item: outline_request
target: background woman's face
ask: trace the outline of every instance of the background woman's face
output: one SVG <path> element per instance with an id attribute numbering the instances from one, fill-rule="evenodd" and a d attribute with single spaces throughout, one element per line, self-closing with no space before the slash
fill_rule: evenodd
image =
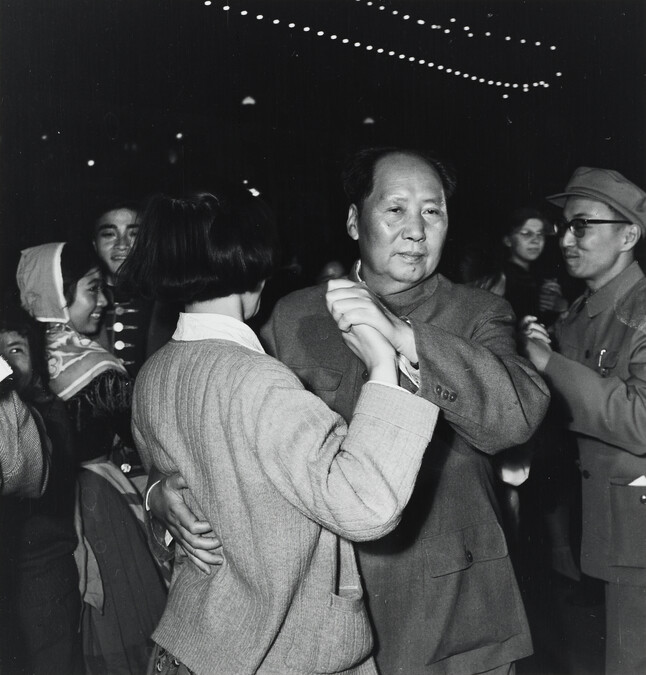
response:
<path id="1" fill-rule="evenodd" d="M 545 231 L 544 224 L 540 219 L 534 218 L 530 218 L 519 228 L 505 238 L 505 242 L 510 249 L 512 258 L 526 263 L 530 263 L 536 260 L 542 254 L 545 244 Z"/>
<path id="2" fill-rule="evenodd" d="M 72 325 L 79 333 L 92 335 L 98 332 L 104 309 L 108 303 L 103 291 L 103 278 L 99 268 L 93 268 L 77 282 L 74 300 L 69 307 L 70 321 Z"/>

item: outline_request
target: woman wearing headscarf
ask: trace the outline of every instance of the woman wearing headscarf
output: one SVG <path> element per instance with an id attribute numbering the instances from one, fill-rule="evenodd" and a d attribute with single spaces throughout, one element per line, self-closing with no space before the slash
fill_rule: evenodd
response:
<path id="1" fill-rule="evenodd" d="M 134 675 L 145 671 L 151 648 L 150 636 L 164 608 L 165 587 L 146 543 L 141 500 L 134 486 L 108 458 L 116 433 L 127 442 L 130 438 L 131 381 L 124 366 L 90 337 L 98 332 L 106 301 L 98 262 L 91 249 L 81 249 L 65 243 L 50 243 L 24 250 L 16 273 L 23 305 L 37 320 L 46 324 L 46 350 L 51 391 L 63 400 L 72 424 L 77 458 L 83 467 L 79 474 L 80 514 L 80 544 L 77 554 L 84 605 L 82 623 L 84 657 L 88 673 L 106 675 Z"/>

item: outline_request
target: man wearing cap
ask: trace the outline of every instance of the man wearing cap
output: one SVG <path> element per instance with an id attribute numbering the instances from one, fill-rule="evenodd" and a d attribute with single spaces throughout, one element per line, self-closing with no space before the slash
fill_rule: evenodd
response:
<path id="1" fill-rule="evenodd" d="M 646 673 L 646 278 L 635 260 L 635 247 L 646 232 L 646 193 L 615 171 L 583 167 L 575 171 L 564 192 L 547 198 L 564 209 L 560 244 L 569 274 L 586 282 L 587 290 L 555 325 L 553 340 L 533 316 L 523 321 L 527 355 L 548 383 L 565 424 L 577 437 L 582 478 L 583 520 L 581 566 L 584 573 L 606 581 L 606 673 Z"/>

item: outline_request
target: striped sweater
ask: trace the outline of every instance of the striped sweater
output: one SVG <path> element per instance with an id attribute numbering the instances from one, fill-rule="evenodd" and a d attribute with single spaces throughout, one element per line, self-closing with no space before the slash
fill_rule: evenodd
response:
<path id="1" fill-rule="evenodd" d="M 165 613 L 153 637 L 197 674 L 376 672 L 371 658 L 372 638 L 362 598 L 361 584 L 350 540 L 379 539 L 395 527 L 406 504 L 437 419 L 437 406 L 405 391 L 375 383 L 365 384 L 350 427 L 311 393 L 307 392 L 289 369 L 271 357 L 221 339 L 186 342 L 171 341 L 145 364 L 136 381 L 132 431 L 143 459 L 166 472 L 180 471 L 190 487 L 190 503 L 201 508 L 222 541 L 225 561 L 208 576 L 186 559 L 178 557 Z"/>

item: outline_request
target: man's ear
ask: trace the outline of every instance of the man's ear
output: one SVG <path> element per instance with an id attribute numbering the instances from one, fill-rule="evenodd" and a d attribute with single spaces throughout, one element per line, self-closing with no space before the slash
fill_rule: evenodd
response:
<path id="1" fill-rule="evenodd" d="M 346 224 L 347 233 L 352 239 L 356 241 L 359 239 L 358 224 L 358 210 L 355 204 L 351 204 L 349 208 L 348 213 Z"/>
<path id="2" fill-rule="evenodd" d="M 509 236 L 504 236 L 502 240 L 503 245 L 509 248 L 511 248 L 512 244 L 511 240 Z"/>
<path id="3" fill-rule="evenodd" d="M 96 235 L 95 235 L 92 240 L 92 244 L 95 251 L 96 252 L 98 253 L 96 241 Z"/>
<path id="4" fill-rule="evenodd" d="M 624 234 L 624 242 L 621 250 L 627 251 L 631 250 L 635 247 L 641 236 L 641 229 L 637 224 L 632 224 L 627 226 Z"/>

